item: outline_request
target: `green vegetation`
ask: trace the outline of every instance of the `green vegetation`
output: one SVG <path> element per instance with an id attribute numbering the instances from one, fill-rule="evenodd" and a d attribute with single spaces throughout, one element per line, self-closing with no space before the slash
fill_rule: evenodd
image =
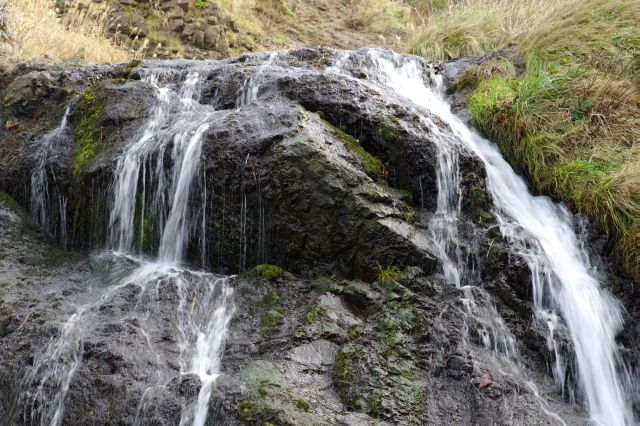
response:
<path id="1" fill-rule="evenodd" d="M 340 129 L 334 126 L 329 122 L 323 119 L 326 125 L 333 131 L 334 135 L 344 143 L 345 147 L 359 158 L 362 166 L 365 173 L 374 180 L 382 179 L 384 172 L 384 167 L 381 161 L 366 150 L 357 139 Z"/>
<path id="2" fill-rule="evenodd" d="M 369 413 L 372 417 L 377 418 L 379 418 L 382 410 L 382 396 L 378 394 L 373 394 L 370 398 L 368 402 L 369 406 Z"/>
<path id="3" fill-rule="evenodd" d="M 17 214 L 21 217 L 27 217 L 28 215 L 22 206 L 12 197 L 8 194 L 4 192 L 0 192 L 0 202 L 4 207 Z"/>
<path id="4" fill-rule="evenodd" d="M 412 53 L 424 56 L 431 60 L 444 60 L 467 56 L 477 56 L 488 52 L 505 48 L 528 32 L 544 26 L 555 15 L 565 9 L 568 3 L 581 4 L 580 0 L 522 0 L 515 2 L 508 0 L 477 0 L 455 1 L 449 0 L 449 7 L 438 7 L 432 13 L 425 17 L 425 22 L 418 36 L 411 42 L 408 50 Z"/>
<path id="5" fill-rule="evenodd" d="M 456 90 L 462 90 L 466 88 L 473 89 L 482 81 L 492 77 L 514 78 L 516 75 L 516 70 L 514 66 L 509 60 L 503 59 L 490 59 L 478 65 L 470 65 L 456 81 Z"/>
<path id="6" fill-rule="evenodd" d="M 298 399 L 294 401 L 294 405 L 299 409 L 306 412 L 310 410 L 310 403 L 303 399 Z"/>
<path id="7" fill-rule="evenodd" d="M 412 45 L 411 51 L 438 59 L 480 54 L 516 43 L 514 51 L 524 59 L 527 68 L 521 76 L 515 76 L 514 67 L 503 61 L 491 60 L 470 69 L 457 81 L 458 88 L 477 88 L 468 103 L 476 127 L 499 144 L 506 158 L 518 167 L 523 167 L 530 176 L 538 190 L 552 194 L 593 219 L 617 242 L 616 249 L 636 279 L 640 279 L 640 153 L 637 143 L 640 139 L 640 66 L 640 34 L 637 30 L 640 14 L 638 3 L 632 0 L 612 2 L 605 0 L 531 0 L 515 3 L 498 0 L 474 0 L 436 13 L 429 18 L 423 33 Z"/>
<path id="8" fill-rule="evenodd" d="M 346 345 L 341 348 L 334 363 L 333 367 L 336 378 L 336 385 L 343 398 L 347 398 L 351 385 L 352 366 L 354 362 L 356 354 L 355 349 L 350 345 Z"/>
<path id="9" fill-rule="evenodd" d="M 261 300 L 259 304 L 263 309 L 263 312 L 261 318 L 261 334 L 266 337 L 271 334 L 274 329 L 283 322 L 283 309 L 280 305 L 281 297 L 276 291 L 268 291 Z"/>
<path id="10" fill-rule="evenodd" d="M 104 137 L 100 124 L 104 114 L 104 105 L 103 101 L 99 99 L 94 88 L 89 88 L 84 91 L 77 108 L 78 120 L 74 127 L 74 133 L 76 145 L 76 150 L 75 163 L 73 169 L 74 176 L 80 175 L 97 155 L 102 146 Z"/>
<path id="11" fill-rule="evenodd" d="M 400 269 L 396 266 L 391 266 L 383 268 L 378 264 L 378 281 L 382 282 L 386 282 L 395 281 L 399 278 L 401 273 Z"/>
<path id="12" fill-rule="evenodd" d="M 357 8 L 356 13 L 352 20 L 351 25 L 357 29 L 366 29 L 378 33 L 385 34 L 402 35 L 410 30 L 415 18 L 411 8 L 401 0 L 359 0 L 355 2 Z"/>
<path id="13" fill-rule="evenodd" d="M 283 269 L 278 266 L 270 264 L 259 264 L 254 268 L 257 275 L 270 280 L 274 280 L 278 278 L 282 277 L 283 273 L 284 273 Z"/>
<path id="14" fill-rule="evenodd" d="M 309 311 L 306 315 L 306 319 L 308 323 L 312 324 L 319 320 L 321 320 L 326 317 L 327 313 L 327 309 L 323 306 L 316 303 L 312 305 Z"/>

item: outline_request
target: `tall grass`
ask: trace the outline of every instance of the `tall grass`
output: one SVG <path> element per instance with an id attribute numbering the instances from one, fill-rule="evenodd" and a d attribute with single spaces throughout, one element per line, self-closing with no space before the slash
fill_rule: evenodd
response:
<path id="1" fill-rule="evenodd" d="M 400 0 L 353 0 L 352 5 L 354 12 L 352 16 L 351 23 L 354 28 L 387 35 L 403 36 L 413 29 L 414 15 L 410 6 Z"/>
<path id="2" fill-rule="evenodd" d="M 2 44 L 5 57 L 20 60 L 27 60 L 47 56 L 56 61 L 63 61 L 72 58 L 80 53 L 86 61 L 93 63 L 120 62 L 129 60 L 139 53 L 115 44 L 107 38 L 108 20 L 109 12 L 105 3 L 83 7 L 79 6 L 69 9 L 62 19 L 58 17 L 51 0 L 5 0 L 6 37 Z"/>
<path id="3" fill-rule="evenodd" d="M 509 159 L 524 166 L 539 189 L 553 194 L 595 219 L 612 238 L 629 271 L 640 281 L 640 65 L 640 33 L 637 26 L 640 21 L 640 3 L 635 0 L 586 0 L 582 2 L 549 0 L 553 13 L 546 11 L 531 19 L 532 25 L 512 38 L 526 62 L 526 72 L 519 77 L 485 75 L 469 102 L 475 126 L 498 142 Z"/>
<path id="4" fill-rule="evenodd" d="M 462 0 L 460 1 L 450 1 L 446 7 L 441 6 L 433 8 L 431 12 L 426 15 L 423 28 L 410 44 L 409 51 L 432 60 L 445 60 L 465 56 L 473 56 L 504 48 L 536 28 L 545 25 L 548 18 L 570 3 L 582 3 L 580 0 Z"/>

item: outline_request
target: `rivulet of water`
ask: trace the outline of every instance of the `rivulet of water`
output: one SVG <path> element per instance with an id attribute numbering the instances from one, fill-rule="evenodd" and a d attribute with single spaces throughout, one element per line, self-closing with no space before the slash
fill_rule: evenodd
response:
<path id="1" fill-rule="evenodd" d="M 51 190 L 55 187 L 57 176 L 53 175 L 53 169 L 49 167 L 50 161 L 55 158 L 58 145 L 69 136 L 68 120 L 71 108 L 68 104 L 58 126 L 38 139 L 36 150 L 36 164 L 30 180 L 31 185 L 30 208 L 31 215 L 38 224 L 49 233 L 57 237 L 63 246 L 66 246 L 66 216 L 67 200 L 64 195 L 51 194 Z M 58 223 L 53 223 L 52 211 L 58 211 Z"/>

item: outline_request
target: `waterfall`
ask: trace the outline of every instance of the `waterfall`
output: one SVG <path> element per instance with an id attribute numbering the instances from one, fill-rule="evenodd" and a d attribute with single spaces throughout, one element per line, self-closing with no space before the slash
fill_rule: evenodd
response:
<path id="1" fill-rule="evenodd" d="M 31 186 L 30 207 L 30 213 L 36 223 L 52 235 L 56 236 L 63 246 L 66 246 L 66 210 L 67 198 L 63 195 L 54 198 L 55 183 L 58 177 L 54 175 L 50 176 L 49 164 L 55 157 L 58 146 L 68 135 L 68 120 L 70 112 L 70 104 L 65 110 L 58 126 L 38 139 L 37 144 L 36 165 L 30 179 Z M 52 197 L 57 201 L 59 214 L 57 228 L 51 215 L 52 209 Z"/>
<path id="2" fill-rule="evenodd" d="M 95 258 L 112 274 L 106 284 L 90 286 L 80 305 L 59 326 L 59 331 L 38 353 L 22 378 L 20 402 L 25 414 L 24 423 L 58 426 L 64 422 L 66 395 L 73 386 L 74 374 L 82 368 L 92 328 L 100 326 L 100 311 L 118 303 L 117 297 L 135 299 L 125 318 L 145 349 L 133 356 L 145 356 L 154 382 L 141 391 L 133 423 L 146 424 L 147 416 L 176 375 L 197 378 L 200 386 L 197 394 L 181 399 L 180 425 L 205 425 L 216 380 L 219 376 L 227 331 L 234 312 L 232 278 L 192 269 L 188 262 L 196 258 L 204 269 L 210 242 L 206 240 L 207 217 L 215 215 L 211 205 L 217 194 L 207 194 L 207 174 L 202 159 L 205 142 L 216 121 L 232 113 L 200 101 L 201 92 L 219 83 L 194 62 L 180 62 L 179 66 L 156 65 L 141 69 L 142 80 L 155 92 L 155 102 L 137 135 L 124 146 L 115 163 L 105 252 Z M 489 292 L 479 286 L 480 278 L 474 249 L 466 246 L 459 224 L 462 214 L 461 151 L 471 152 L 485 165 L 487 190 L 493 202 L 493 212 L 502 235 L 526 262 L 531 272 L 536 321 L 547 329 L 547 347 L 556 356 L 552 371 L 558 387 L 564 391 L 567 371 L 575 367 L 576 394 L 584 400 L 594 424 L 620 426 L 636 424 L 627 396 L 631 381 L 619 354 L 615 337 L 622 327 L 621 305 L 603 288 L 591 267 L 583 243 L 574 231 L 572 216 L 566 208 L 546 197 L 532 196 L 525 183 L 506 162 L 495 145 L 478 134 L 452 113 L 444 94 L 442 77 L 431 70 L 431 85 L 425 81 L 425 66 L 419 59 L 368 49 L 365 55 L 345 52 L 329 69 L 309 71 L 315 76 L 334 72 L 351 79 L 347 63 L 353 55 L 370 74 L 356 81 L 414 110 L 429 132 L 436 149 L 437 204 L 428 226 L 445 279 L 462 291 L 463 340 L 470 340 L 472 322 L 479 337 L 478 351 L 495 355 L 506 376 L 518 376 L 521 367 L 516 340 L 498 312 Z M 31 212 L 37 221 L 66 243 L 67 197 L 53 191 L 47 165 L 58 140 L 68 132 L 68 107 L 59 126 L 41 138 L 42 146 L 31 181 Z M 261 55 L 259 64 L 243 82 L 232 105 L 240 111 L 267 91 L 278 90 L 278 80 L 294 69 L 282 54 Z M 252 236 L 252 200 L 242 189 L 239 200 L 239 248 L 239 270 L 245 269 Z M 163 339 L 155 323 L 160 319 L 172 322 L 177 366 L 169 374 L 160 343 Z M 267 212 L 261 193 L 258 199 L 258 259 L 266 258 Z M 557 330 L 566 326 L 573 344 L 574 356 L 567 360 Z M 543 398 L 538 396 L 542 410 L 559 423 L 564 421 L 547 409 Z M 520 381 L 538 397 L 537 387 L 526 378 Z M 420 203 L 424 208 L 423 181 L 419 177 Z M 58 212 L 60 225 L 52 225 L 51 212 Z M 162 298 L 175 302 L 167 313 Z M 145 243 L 153 232 L 153 248 Z"/>
<path id="3" fill-rule="evenodd" d="M 82 363 L 87 326 L 99 311 L 128 287 L 138 288 L 139 294 L 134 315 L 137 319 L 141 336 L 146 342 L 152 359 L 159 366 L 159 357 L 151 337 L 154 320 L 154 309 L 161 309 L 158 299 L 159 289 L 169 283 L 178 301 L 173 313 L 177 322 L 180 375 L 195 375 L 200 381 L 200 389 L 195 399 L 184 402 L 180 423 L 199 426 L 205 424 L 213 385 L 219 373 L 226 332 L 234 311 L 233 290 L 227 277 L 187 269 L 181 265 L 189 238 L 200 222 L 204 226 L 204 217 L 199 221 L 190 207 L 190 196 L 198 179 L 203 139 L 215 114 L 222 114 L 209 105 L 199 103 L 201 76 L 194 70 L 176 82 L 174 73 L 160 69 L 145 74 L 142 79 L 156 90 L 156 104 L 138 138 L 128 145 L 117 161 L 114 177 L 112 206 L 109 221 L 109 245 L 114 251 L 102 255 L 119 262 L 132 263 L 137 266 L 101 293 L 97 300 L 81 306 L 62 326 L 59 335 L 50 341 L 20 384 L 26 389 L 35 387 L 35 391 L 21 395 L 22 402 L 30 414 L 30 422 L 54 426 L 62 424 L 65 408 L 65 400 L 75 372 Z M 156 262 L 135 255 L 136 231 L 143 240 L 145 215 L 156 214 L 160 241 Z M 46 172 L 43 164 L 32 177 L 36 201 L 32 205 L 36 217 L 46 211 Z M 157 384 L 145 390 L 138 406 L 136 424 L 143 424 L 145 411 L 156 390 L 165 386 L 172 378 L 159 375 Z M 46 140 L 52 139 L 66 128 L 67 111 L 62 123 Z M 66 209 L 66 198 L 60 200 L 61 208 Z M 166 163 L 169 151 L 170 163 Z"/>
<path id="4" fill-rule="evenodd" d="M 377 80 L 426 116 L 436 116 L 448 126 L 455 137 L 455 141 L 444 139 L 440 133 L 434 133 L 439 151 L 440 169 L 438 173 L 439 195 L 437 216 L 450 225 L 437 225 L 436 242 L 440 249 L 446 277 L 456 285 L 463 281 L 464 267 L 456 257 L 456 231 L 448 229 L 457 213 L 454 203 L 456 190 L 455 163 L 448 152 L 460 144 L 475 154 L 485 165 L 487 176 L 487 187 L 493 201 L 493 210 L 502 234 L 526 260 L 532 276 L 536 320 L 549 324 L 549 337 L 552 347 L 554 340 L 554 323 L 545 320 L 551 316 L 562 319 L 568 329 L 573 343 L 580 387 L 592 420 L 595 424 L 617 426 L 636 424 L 628 402 L 627 389 L 632 385 L 627 371 L 621 360 L 615 338 L 623 324 L 619 303 L 604 289 L 586 261 L 588 257 L 574 231 L 571 215 L 564 206 L 553 202 L 548 197 L 532 196 L 521 176 L 517 175 L 501 155 L 496 145 L 483 138 L 452 113 L 444 95 L 442 77 L 434 74 L 435 88 L 425 84 L 418 60 L 394 55 L 391 60 L 373 49 L 368 55 L 374 64 L 373 71 Z M 555 355 L 561 371 L 561 354 L 556 351 Z M 558 382 L 565 379 L 556 376 Z"/>

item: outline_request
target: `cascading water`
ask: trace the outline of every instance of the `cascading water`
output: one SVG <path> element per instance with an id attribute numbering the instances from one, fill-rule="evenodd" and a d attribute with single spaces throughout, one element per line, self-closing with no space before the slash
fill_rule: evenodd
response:
<path id="1" fill-rule="evenodd" d="M 417 61 L 396 56 L 390 59 L 373 50 L 368 54 L 374 64 L 373 71 L 377 80 L 407 101 L 419 112 L 438 117 L 450 128 L 457 142 L 475 154 L 484 163 L 487 173 L 487 186 L 493 201 L 493 212 L 499 224 L 502 234 L 521 254 L 531 270 L 537 319 L 544 322 L 550 315 L 562 319 L 571 334 L 581 389 L 593 422 L 603 425 L 633 425 L 635 420 L 628 403 L 627 390 L 631 385 L 629 376 L 620 358 L 615 337 L 622 327 L 622 319 L 618 302 L 602 288 L 585 261 L 587 257 L 573 229 L 571 216 L 564 206 L 553 203 L 549 198 L 532 196 L 524 181 L 512 169 L 501 155 L 497 147 L 479 135 L 453 114 L 443 95 L 442 77 L 434 74 L 435 88 L 428 87 L 425 83 Z M 450 145 L 451 141 L 440 139 L 440 169 L 438 179 L 440 192 L 437 215 L 456 216 L 455 173 L 445 173 L 441 170 L 455 170 L 455 162 L 446 150 L 456 149 Z M 455 231 L 448 230 L 446 226 L 437 225 L 434 235 L 441 252 L 446 277 L 458 286 L 462 280 L 463 266 L 451 253 L 456 253 Z M 554 342 L 553 329 L 550 325 L 550 342 Z M 561 354 L 556 351 L 556 359 L 561 359 Z M 565 380 L 556 376 L 557 381 Z"/>
<path id="2" fill-rule="evenodd" d="M 51 174 L 49 167 L 49 161 L 54 158 L 60 142 L 68 136 L 68 120 L 71 107 L 67 106 L 59 125 L 54 129 L 37 140 L 38 145 L 36 158 L 37 164 L 31 176 L 30 212 L 35 221 L 47 231 L 58 238 L 63 247 L 66 247 L 66 216 L 67 200 L 66 196 L 52 193 L 56 187 L 57 176 Z M 53 223 L 52 207 L 57 204 L 58 223 Z M 55 199 L 53 204 L 52 197 Z"/>
<path id="3" fill-rule="evenodd" d="M 139 139 L 130 144 L 119 158 L 116 168 L 113 201 L 109 226 L 110 244 L 116 253 L 105 256 L 137 266 L 123 278 L 114 279 L 116 284 L 103 291 L 97 300 L 83 305 L 63 325 L 59 336 L 51 341 L 26 375 L 22 383 L 24 388 L 35 387 L 35 391 L 23 394 L 23 404 L 29 408 L 30 422 L 57 426 L 62 423 L 65 408 L 64 404 L 74 373 L 81 364 L 84 351 L 85 328 L 95 313 L 113 301 L 122 291 L 132 287 L 139 293 L 134 315 L 140 332 L 152 354 L 156 351 L 151 334 L 153 327 L 153 308 L 158 307 L 161 290 L 169 283 L 178 301 L 174 314 L 177 323 L 180 375 L 195 375 L 200 381 L 200 389 L 196 398 L 184 403 L 180 424 L 204 425 L 214 382 L 218 376 L 226 332 L 234 310 L 229 278 L 182 268 L 187 241 L 197 223 L 189 203 L 194 183 L 200 169 L 202 141 L 213 115 L 225 113 L 198 102 L 201 78 L 197 72 L 189 72 L 182 82 L 173 83 L 174 75 L 160 71 L 147 74 L 143 79 L 156 89 L 157 104 Z M 157 263 L 128 254 L 134 250 L 136 231 L 144 233 L 144 226 L 136 225 L 136 215 L 142 225 L 145 220 L 145 207 L 154 210 L 160 234 Z M 171 378 L 160 375 L 157 385 L 145 390 L 138 408 L 136 423 L 142 424 L 145 410 L 155 391 L 163 387 Z M 171 149 L 171 164 L 165 164 L 165 153 Z M 157 355 L 149 357 L 157 363 Z M 66 118 L 60 128 L 66 128 Z M 38 174 L 32 181 L 39 182 Z M 40 204 L 34 204 L 37 213 Z M 146 190 L 154 192 L 149 197 Z"/>
<path id="4" fill-rule="evenodd" d="M 176 309 L 162 313 L 174 321 L 180 377 L 196 377 L 200 385 L 197 395 L 182 401 L 180 424 L 204 425 L 213 388 L 219 373 L 225 335 L 234 311 L 231 279 L 185 268 L 186 250 L 192 251 L 194 238 L 202 231 L 199 249 L 203 267 L 207 258 L 205 236 L 207 207 L 206 178 L 201 162 L 204 138 L 215 120 L 229 113 L 199 102 L 203 79 L 196 66 L 143 69 L 143 80 L 156 91 L 156 103 L 138 138 L 132 141 L 118 158 L 114 178 L 108 244 L 116 253 L 103 254 L 113 264 L 127 264 L 127 272 L 115 277 L 109 288 L 97 287 L 61 327 L 59 336 L 50 341 L 23 378 L 25 412 L 31 417 L 24 422 L 61 425 L 65 412 L 65 398 L 85 357 L 86 327 L 99 319 L 97 313 L 128 292 L 134 294 L 135 306 L 128 319 L 144 343 L 148 365 L 155 368 L 154 385 L 142 390 L 134 423 L 143 424 L 174 376 L 162 372 L 161 343 L 165 337 L 154 330 L 163 297 L 170 293 Z M 580 388 L 595 424 L 628 425 L 635 423 L 625 395 L 629 380 L 617 352 L 615 336 L 622 324 L 618 303 L 600 287 L 588 264 L 587 256 L 573 230 L 567 210 L 543 197 L 534 197 L 501 156 L 497 148 L 470 129 L 452 113 L 442 94 L 442 78 L 433 74 L 434 89 L 425 84 L 418 60 L 369 50 L 371 78 L 357 80 L 412 107 L 432 133 L 437 149 L 437 208 L 428 225 L 447 280 L 464 292 L 460 312 L 475 327 L 482 347 L 499 358 L 499 368 L 509 367 L 504 375 L 519 376 L 518 351 L 515 339 L 498 313 L 489 293 L 476 285 L 479 281 L 473 249 L 465 246 L 459 224 L 462 197 L 459 158 L 461 148 L 473 152 L 484 164 L 487 171 L 487 187 L 493 200 L 494 213 L 504 237 L 510 241 L 528 263 L 532 273 L 537 321 L 548 326 L 548 346 L 555 354 L 554 375 L 563 390 L 567 368 L 576 365 Z M 288 72 L 286 58 L 276 53 L 262 56 L 255 70 L 245 81 L 233 105 L 239 109 L 254 102 L 265 88 L 278 88 L 276 79 Z M 32 177 L 32 212 L 37 217 L 49 206 L 45 162 Z M 247 198 L 244 193 L 240 203 L 240 269 L 244 268 L 247 246 Z M 575 349 L 575 363 L 563 358 L 556 330 L 565 323 Z M 264 246 L 265 217 L 260 203 L 258 246 Z M 325 71 L 313 69 L 313 73 L 336 72 L 349 77 L 339 62 Z M 564 422 L 546 409 L 541 397 L 541 409 L 560 424 Z M 517 379 L 537 395 L 533 382 Z M 66 131 L 66 118 L 51 135 Z M 155 248 L 145 243 L 149 233 L 154 233 Z M 144 258 L 140 254 L 157 255 L 155 262 Z M 61 211 L 66 211 L 66 200 L 60 200 Z M 469 339 L 471 333 L 465 329 L 463 339 Z M 270 67 L 280 67 L 272 74 Z"/>

